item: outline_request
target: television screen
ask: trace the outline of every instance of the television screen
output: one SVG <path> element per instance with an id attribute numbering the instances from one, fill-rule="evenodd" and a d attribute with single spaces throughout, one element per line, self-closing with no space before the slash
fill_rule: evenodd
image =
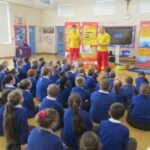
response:
<path id="1" fill-rule="evenodd" d="M 129 57 L 130 55 L 130 50 L 122 50 L 122 56 Z"/>
<path id="2" fill-rule="evenodd" d="M 133 27 L 106 27 L 106 32 L 110 34 L 111 38 L 111 45 L 132 45 L 132 39 L 133 31 Z"/>

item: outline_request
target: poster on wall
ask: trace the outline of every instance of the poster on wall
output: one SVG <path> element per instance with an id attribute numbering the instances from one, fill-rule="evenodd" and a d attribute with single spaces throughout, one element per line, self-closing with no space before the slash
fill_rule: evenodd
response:
<path id="1" fill-rule="evenodd" d="M 16 45 L 20 45 L 24 43 L 27 43 L 27 26 L 21 25 L 15 25 L 15 37 Z"/>
<path id="2" fill-rule="evenodd" d="M 150 21 L 143 21 L 142 23 L 141 21 L 140 33 L 139 46 L 138 50 L 137 65 L 139 67 L 148 67 L 149 69 L 150 65 Z"/>
<path id="3" fill-rule="evenodd" d="M 96 55 L 97 43 L 96 38 L 97 40 L 98 27 L 98 23 L 96 22 L 83 22 L 82 31 L 83 31 L 82 38 L 82 51 L 81 56 L 83 60 L 87 60 L 90 61 L 88 60 L 95 61 L 96 59 Z"/>
<path id="4" fill-rule="evenodd" d="M 50 26 L 48 27 L 43 27 L 43 34 L 54 34 L 54 27 Z"/>
<path id="5" fill-rule="evenodd" d="M 69 58 L 69 53 L 70 49 L 69 44 L 69 38 L 72 31 L 72 25 L 76 25 L 77 27 L 77 32 L 80 32 L 80 22 L 66 22 L 65 25 L 65 38 L 64 36 L 65 40 L 65 57 L 68 58 Z"/>

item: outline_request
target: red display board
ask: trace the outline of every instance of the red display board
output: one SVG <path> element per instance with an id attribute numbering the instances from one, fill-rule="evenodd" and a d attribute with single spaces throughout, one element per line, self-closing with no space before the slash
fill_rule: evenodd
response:
<path id="1" fill-rule="evenodd" d="M 150 21 L 143 21 L 142 23 L 141 21 L 140 32 L 139 46 L 138 50 L 137 65 L 139 67 L 143 67 L 150 68 Z"/>

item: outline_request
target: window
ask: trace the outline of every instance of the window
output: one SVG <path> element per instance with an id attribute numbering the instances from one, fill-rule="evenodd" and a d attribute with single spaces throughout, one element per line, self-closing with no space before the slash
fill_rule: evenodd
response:
<path id="1" fill-rule="evenodd" d="M 11 36 L 10 25 L 9 10 L 8 4 L 9 3 L 0 1 L 0 44 L 10 44 L 11 42 Z"/>
<path id="2" fill-rule="evenodd" d="M 57 9 L 58 13 L 58 16 L 61 17 L 65 17 L 74 16 L 74 5 L 72 4 L 61 4 L 63 5 L 58 5 Z"/>
<path id="3" fill-rule="evenodd" d="M 95 3 L 94 10 L 94 14 L 97 15 L 104 15 L 113 14 L 115 9 L 116 1 L 117 0 L 96 0 Z"/>
<path id="4" fill-rule="evenodd" d="M 146 12 L 150 12 L 150 0 L 141 0 L 140 7 L 141 5 L 141 12 L 144 12 L 142 13 Z"/>

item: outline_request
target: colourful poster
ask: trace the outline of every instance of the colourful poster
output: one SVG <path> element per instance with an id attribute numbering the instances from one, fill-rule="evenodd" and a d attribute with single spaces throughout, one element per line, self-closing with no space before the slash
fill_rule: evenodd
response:
<path id="1" fill-rule="evenodd" d="M 27 43 L 27 26 L 21 25 L 15 25 L 15 37 L 16 45 L 20 45 L 24 43 Z"/>
<path id="2" fill-rule="evenodd" d="M 95 61 L 96 59 L 96 53 L 97 45 L 96 47 L 97 43 L 96 41 L 98 30 L 98 23 L 94 22 L 84 22 L 82 28 L 83 33 L 82 36 L 82 54 L 81 56 L 83 60 L 88 60 Z"/>
<path id="3" fill-rule="evenodd" d="M 138 50 L 137 65 L 139 67 L 148 67 L 149 69 L 150 65 L 150 21 L 143 21 L 142 23 L 141 21 L 140 35 L 139 46 Z"/>
<path id="4" fill-rule="evenodd" d="M 69 58 L 69 53 L 70 49 L 69 44 L 69 38 L 72 31 L 72 25 L 76 25 L 77 27 L 77 32 L 80 32 L 80 22 L 66 22 L 65 25 L 65 57 L 68 58 Z"/>

